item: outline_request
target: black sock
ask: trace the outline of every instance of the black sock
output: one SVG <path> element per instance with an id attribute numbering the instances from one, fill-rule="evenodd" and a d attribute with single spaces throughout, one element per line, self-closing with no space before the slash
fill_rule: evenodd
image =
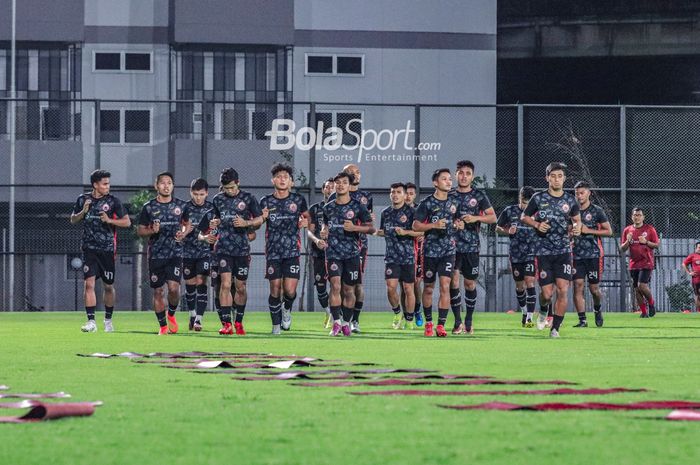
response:
<path id="1" fill-rule="evenodd" d="M 534 313 L 536 305 L 536 292 L 535 288 L 527 288 L 526 291 L 527 295 L 526 299 L 527 311 L 529 313 Z"/>
<path id="2" fill-rule="evenodd" d="M 397 315 L 401 312 L 401 308 L 400 306 L 396 306 L 398 307 L 392 308 L 393 313 L 396 315 Z"/>
<path id="3" fill-rule="evenodd" d="M 352 321 L 359 322 L 360 313 L 361 313 L 363 306 L 363 302 L 361 301 L 356 301 L 354 308 L 352 317 Z"/>
<path id="4" fill-rule="evenodd" d="M 414 315 L 413 313 L 409 313 L 406 311 L 404 311 L 403 314 L 405 320 L 411 322 L 409 321 L 413 321 L 414 317 Z"/>
<path id="5" fill-rule="evenodd" d="M 460 289 L 454 289 L 450 288 L 450 303 L 455 322 L 455 326 L 456 326 L 462 323 L 461 310 L 461 300 Z"/>
<path id="6" fill-rule="evenodd" d="M 242 323 L 244 318 L 246 304 L 235 304 L 234 302 L 234 306 L 236 310 L 235 322 L 238 323 Z"/>
<path id="7" fill-rule="evenodd" d="M 553 312 L 553 305 L 550 301 L 548 304 L 547 313 L 547 317 L 553 317 L 554 313 Z"/>
<path id="8" fill-rule="evenodd" d="M 586 316 L 586 312 L 585 311 L 583 312 L 577 312 L 578 314 L 579 321 L 585 321 L 587 320 Z"/>
<path id="9" fill-rule="evenodd" d="M 268 301 L 272 325 L 280 325 L 282 317 L 281 314 L 282 303 L 280 297 L 269 296 Z"/>
<path id="10" fill-rule="evenodd" d="M 220 319 L 222 323 L 231 323 L 232 306 L 222 306 L 219 312 Z"/>
<path id="11" fill-rule="evenodd" d="M 416 315 L 420 313 L 421 311 L 421 303 L 417 301 L 414 307 L 414 315 Z"/>
<path id="12" fill-rule="evenodd" d="M 105 319 L 107 320 L 111 320 L 113 315 L 114 307 L 112 306 L 105 306 Z"/>
<path id="13" fill-rule="evenodd" d="M 186 300 L 187 308 L 190 312 L 195 311 L 196 307 L 197 293 L 197 286 L 193 284 L 185 284 L 186 292 Z"/>
<path id="14" fill-rule="evenodd" d="M 166 311 L 161 311 L 163 312 L 156 312 L 155 314 L 159 324 L 161 328 L 167 326 L 166 315 Z"/>
<path id="15" fill-rule="evenodd" d="M 428 307 L 424 307 L 424 311 L 425 321 L 428 322 L 432 322 L 432 306 L 426 306 Z"/>
<path id="16" fill-rule="evenodd" d="M 354 310 L 345 306 L 341 306 L 342 310 L 343 319 L 345 323 L 349 323 L 352 319 L 354 314 Z"/>
<path id="17" fill-rule="evenodd" d="M 197 320 L 200 321 L 203 314 L 205 313 L 208 302 L 208 289 L 206 284 L 196 286 L 196 310 Z"/>
<path id="18" fill-rule="evenodd" d="M 217 292 L 214 298 L 214 306 L 216 311 L 218 311 L 221 309 L 220 300 Z"/>
<path id="19" fill-rule="evenodd" d="M 328 300 L 329 298 L 325 284 L 321 285 L 317 285 L 316 287 L 317 293 L 317 297 L 320 304 L 323 308 L 328 308 Z"/>
<path id="20" fill-rule="evenodd" d="M 599 313 L 601 310 L 601 304 L 594 304 L 594 312 Z"/>
<path id="21" fill-rule="evenodd" d="M 284 308 L 289 311 L 291 311 L 295 300 L 297 296 L 296 295 L 290 296 L 284 295 L 283 299 L 284 304 Z"/>
<path id="22" fill-rule="evenodd" d="M 446 309 L 438 308 L 438 320 L 437 324 L 439 325 L 443 325 L 444 326 L 446 322 L 448 314 L 449 314 L 449 309 Z"/>
<path id="23" fill-rule="evenodd" d="M 333 320 L 340 320 L 341 318 L 341 307 L 339 306 L 332 306 L 331 304 L 330 309 Z"/>
<path id="24" fill-rule="evenodd" d="M 552 329 L 553 329 L 558 331 L 562 322 L 563 322 L 564 318 L 564 316 L 555 315 L 553 316 L 553 320 Z"/>
<path id="25" fill-rule="evenodd" d="M 527 300 L 527 295 L 525 290 L 520 291 L 516 289 L 516 295 L 519 307 L 520 307 L 521 311 L 526 310 Z"/>
<path id="26" fill-rule="evenodd" d="M 472 323 L 477 297 L 477 289 L 469 290 L 465 289 L 465 299 L 464 297 L 466 309 L 465 325 L 469 327 Z"/>
<path id="27" fill-rule="evenodd" d="M 178 304 L 173 305 L 169 303 L 168 306 L 168 315 L 172 317 L 173 316 L 175 316 L 178 305 Z"/>
<path id="28" fill-rule="evenodd" d="M 95 320 L 95 314 L 96 306 L 87 306 L 85 307 L 88 320 Z"/>

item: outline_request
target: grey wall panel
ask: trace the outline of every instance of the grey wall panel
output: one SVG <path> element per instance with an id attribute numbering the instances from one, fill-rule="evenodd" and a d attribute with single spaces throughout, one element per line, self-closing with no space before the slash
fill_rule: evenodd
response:
<path id="1" fill-rule="evenodd" d="M 81 42 L 83 37 L 84 0 L 18 0 L 17 5 L 17 41 L 52 41 Z M 0 40 L 11 40 L 11 0 L 0 0 Z"/>
<path id="2" fill-rule="evenodd" d="M 271 175 L 269 169 L 274 163 L 284 161 L 278 151 L 269 151 L 269 141 L 265 140 L 257 141 L 236 141 L 210 140 L 208 146 L 208 175 L 207 179 L 211 182 L 216 182 L 222 169 L 228 167 L 234 167 L 239 173 L 242 187 L 253 185 L 271 186 Z"/>
<path id="3" fill-rule="evenodd" d="M 168 26 L 169 10 L 168 0 L 85 0 L 85 24 L 95 26 Z"/>
<path id="4" fill-rule="evenodd" d="M 219 43 L 242 44 L 271 44 L 284 45 L 293 43 L 294 33 L 294 0 L 203 0 L 199 1 L 181 0 L 173 0 L 174 8 L 172 21 L 174 29 L 174 41 L 180 43 Z"/>

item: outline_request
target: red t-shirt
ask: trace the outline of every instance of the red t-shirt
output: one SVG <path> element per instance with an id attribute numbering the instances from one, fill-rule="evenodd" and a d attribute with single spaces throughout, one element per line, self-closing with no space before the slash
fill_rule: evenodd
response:
<path id="1" fill-rule="evenodd" d="M 692 253 L 686 257 L 683 261 L 683 265 L 686 269 L 690 264 L 691 268 L 691 271 L 695 272 L 700 273 L 700 254 Z M 692 277 L 692 284 L 700 283 L 700 275 Z"/>
<path id="2" fill-rule="evenodd" d="M 629 270 L 654 269 L 654 254 L 653 249 L 644 244 L 639 244 L 639 238 L 644 235 L 648 241 L 658 243 L 658 236 L 654 227 L 644 223 L 640 228 L 636 228 L 634 225 L 630 225 L 625 228 L 622 234 L 622 242 L 625 242 L 628 234 L 632 233 L 632 240 L 629 247 L 630 253 L 630 259 Z"/>

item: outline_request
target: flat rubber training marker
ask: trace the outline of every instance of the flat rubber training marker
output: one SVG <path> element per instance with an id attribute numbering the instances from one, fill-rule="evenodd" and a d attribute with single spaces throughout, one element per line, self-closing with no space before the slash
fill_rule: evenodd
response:
<path id="1" fill-rule="evenodd" d="M 700 412 L 695 410 L 674 410 L 664 418 L 668 420 L 679 421 L 700 421 Z"/>
<path id="2" fill-rule="evenodd" d="M 61 398 L 71 398 L 70 394 L 63 392 L 59 392 L 55 393 L 28 394 L 24 393 L 0 393 L 0 399 L 5 398 L 33 399 L 38 399 Z"/>
<path id="3" fill-rule="evenodd" d="M 313 383 L 309 382 L 303 383 L 295 383 L 295 385 L 307 387 L 343 387 L 366 386 L 397 386 L 420 385 L 571 385 L 575 383 L 557 380 L 545 381 L 503 380 L 487 379 L 445 380 L 421 379 L 382 379 L 384 380 L 364 381 L 351 381 L 321 382 Z"/>
<path id="4" fill-rule="evenodd" d="M 349 394 L 356 395 L 360 395 L 397 396 L 461 396 L 484 395 L 598 395 L 618 393 L 649 392 L 645 389 L 611 388 L 607 389 L 590 388 L 588 389 L 579 389 L 561 388 L 559 389 L 536 390 L 498 391 L 445 391 L 423 390 L 398 390 L 349 392 Z"/>
<path id="5" fill-rule="evenodd" d="M 0 403 L 0 408 L 30 408 L 29 412 L 21 416 L 5 417 L 0 417 L 0 423 L 21 423 L 45 421 L 68 417 L 90 416 L 95 412 L 95 407 L 101 405 L 101 402 L 66 403 L 46 403 L 35 401 L 23 401 L 25 402 L 7 403 Z"/>
<path id="6" fill-rule="evenodd" d="M 8 390 L 9 388 L 8 386 L 4 385 L 0 385 L 0 390 Z"/>
<path id="7" fill-rule="evenodd" d="M 82 357 L 105 358 L 121 357 L 130 358 L 134 358 L 145 357 L 148 355 L 130 352 L 123 352 L 116 354 L 95 353 L 89 354 L 81 354 L 79 353 L 75 355 Z"/>
<path id="8" fill-rule="evenodd" d="M 493 402 L 471 405 L 438 405 L 438 407 L 457 410 L 491 410 L 514 411 L 553 411 L 576 410 L 616 410 L 620 411 L 639 410 L 674 409 L 700 408 L 700 402 L 676 401 L 645 401 L 639 402 L 622 404 L 616 403 L 582 402 L 584 403 L 544 403 L 528 405 L 522 405 L 509 403 Z"/>

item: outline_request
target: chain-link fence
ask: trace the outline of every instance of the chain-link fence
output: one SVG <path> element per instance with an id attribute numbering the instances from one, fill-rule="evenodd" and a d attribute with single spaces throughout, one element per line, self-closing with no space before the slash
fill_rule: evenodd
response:
<path id="1" fill-rule="evenodd" d="M 271 191 L 269 166 L 281 160 L 294 164 L 296 188 L 312 202 L 319 201 L 322 182 L 352 162 L 362 170 L 361 186 L 373 193 L 376 214 L 389 205 L 388 184 L 398 181 L 417 183 L 422 197 L 432 193 L 431 174 L 437 167 L 453 168 L 457 159 L 475 160 L 478 186 L 485 187 L 497 213 L 515 202 L 519 185 L 545 188 L 544 169 L 549 162 L 560 159 L 569 165 L 567 188 L 583 178 L 596 186 L 594 201 L 605 207 L 616 236 L 603 242 L 606 258 L 602 286 L 608 311 L 630 309 L 624 259 L 617 252 L 618 237 L 636 204 L 645 208 L 646 221 L 654 225 L 663 239 L 651 285 L 661 311 L 691 308 L 691 296 L 679 263 L 700 236 L 700 180 L 697 176 L 700 144 L 700 107 L 547 106 L 543 105 L 483 106 L 401 105 L 290 102 L 287 95 L 252 95 L 253 101 L 112 101 L 53 99 L 0 100 L 0 165 L 9 167 L 10 113 L 14 110 L 16 125 L 14 292 L 10 293 L 9 213 L 10 182 L 9 169 L 0 171 L 0 252 L 2 256 L 0 306 L 9 309 L 11 293 L 15 310 L 62 310 L 82 308 L 82 277 L 69 266 L 72 258 L 80 255 L 80 228 L 68 222 L 75 198 L 88 189 L 89 173 L 98 167 L 111 171 L 113 193 L 128 205 L 133 195 L 150 187 L 157 172 L 169 170 L 175 174 L 176 196 L 187 200 L 189 180 L 202 176 L 216 186 L 220 169 L 233 165 L 240 174 L 242 187 L 259 197 Z M 498 312 L 517 307 L 507 256 L 507 238 L 496 237 L 492 228 L 482 227 L 479 309 Z M 151 305 L 142 248 L 132 229 L 119 231 L 117 267 L 118 309 L 147 309 Z M 370 237 L 365 306 L 369 310 L 388 309 L 383 282 L 384 239 Z M 264 240 L 262 231 L 253 246 L 249 309 L 266 309 L 267 283 L 264 279 Z M 308 265 L 297 305 L 304 310 L 317 308 Z"/>

